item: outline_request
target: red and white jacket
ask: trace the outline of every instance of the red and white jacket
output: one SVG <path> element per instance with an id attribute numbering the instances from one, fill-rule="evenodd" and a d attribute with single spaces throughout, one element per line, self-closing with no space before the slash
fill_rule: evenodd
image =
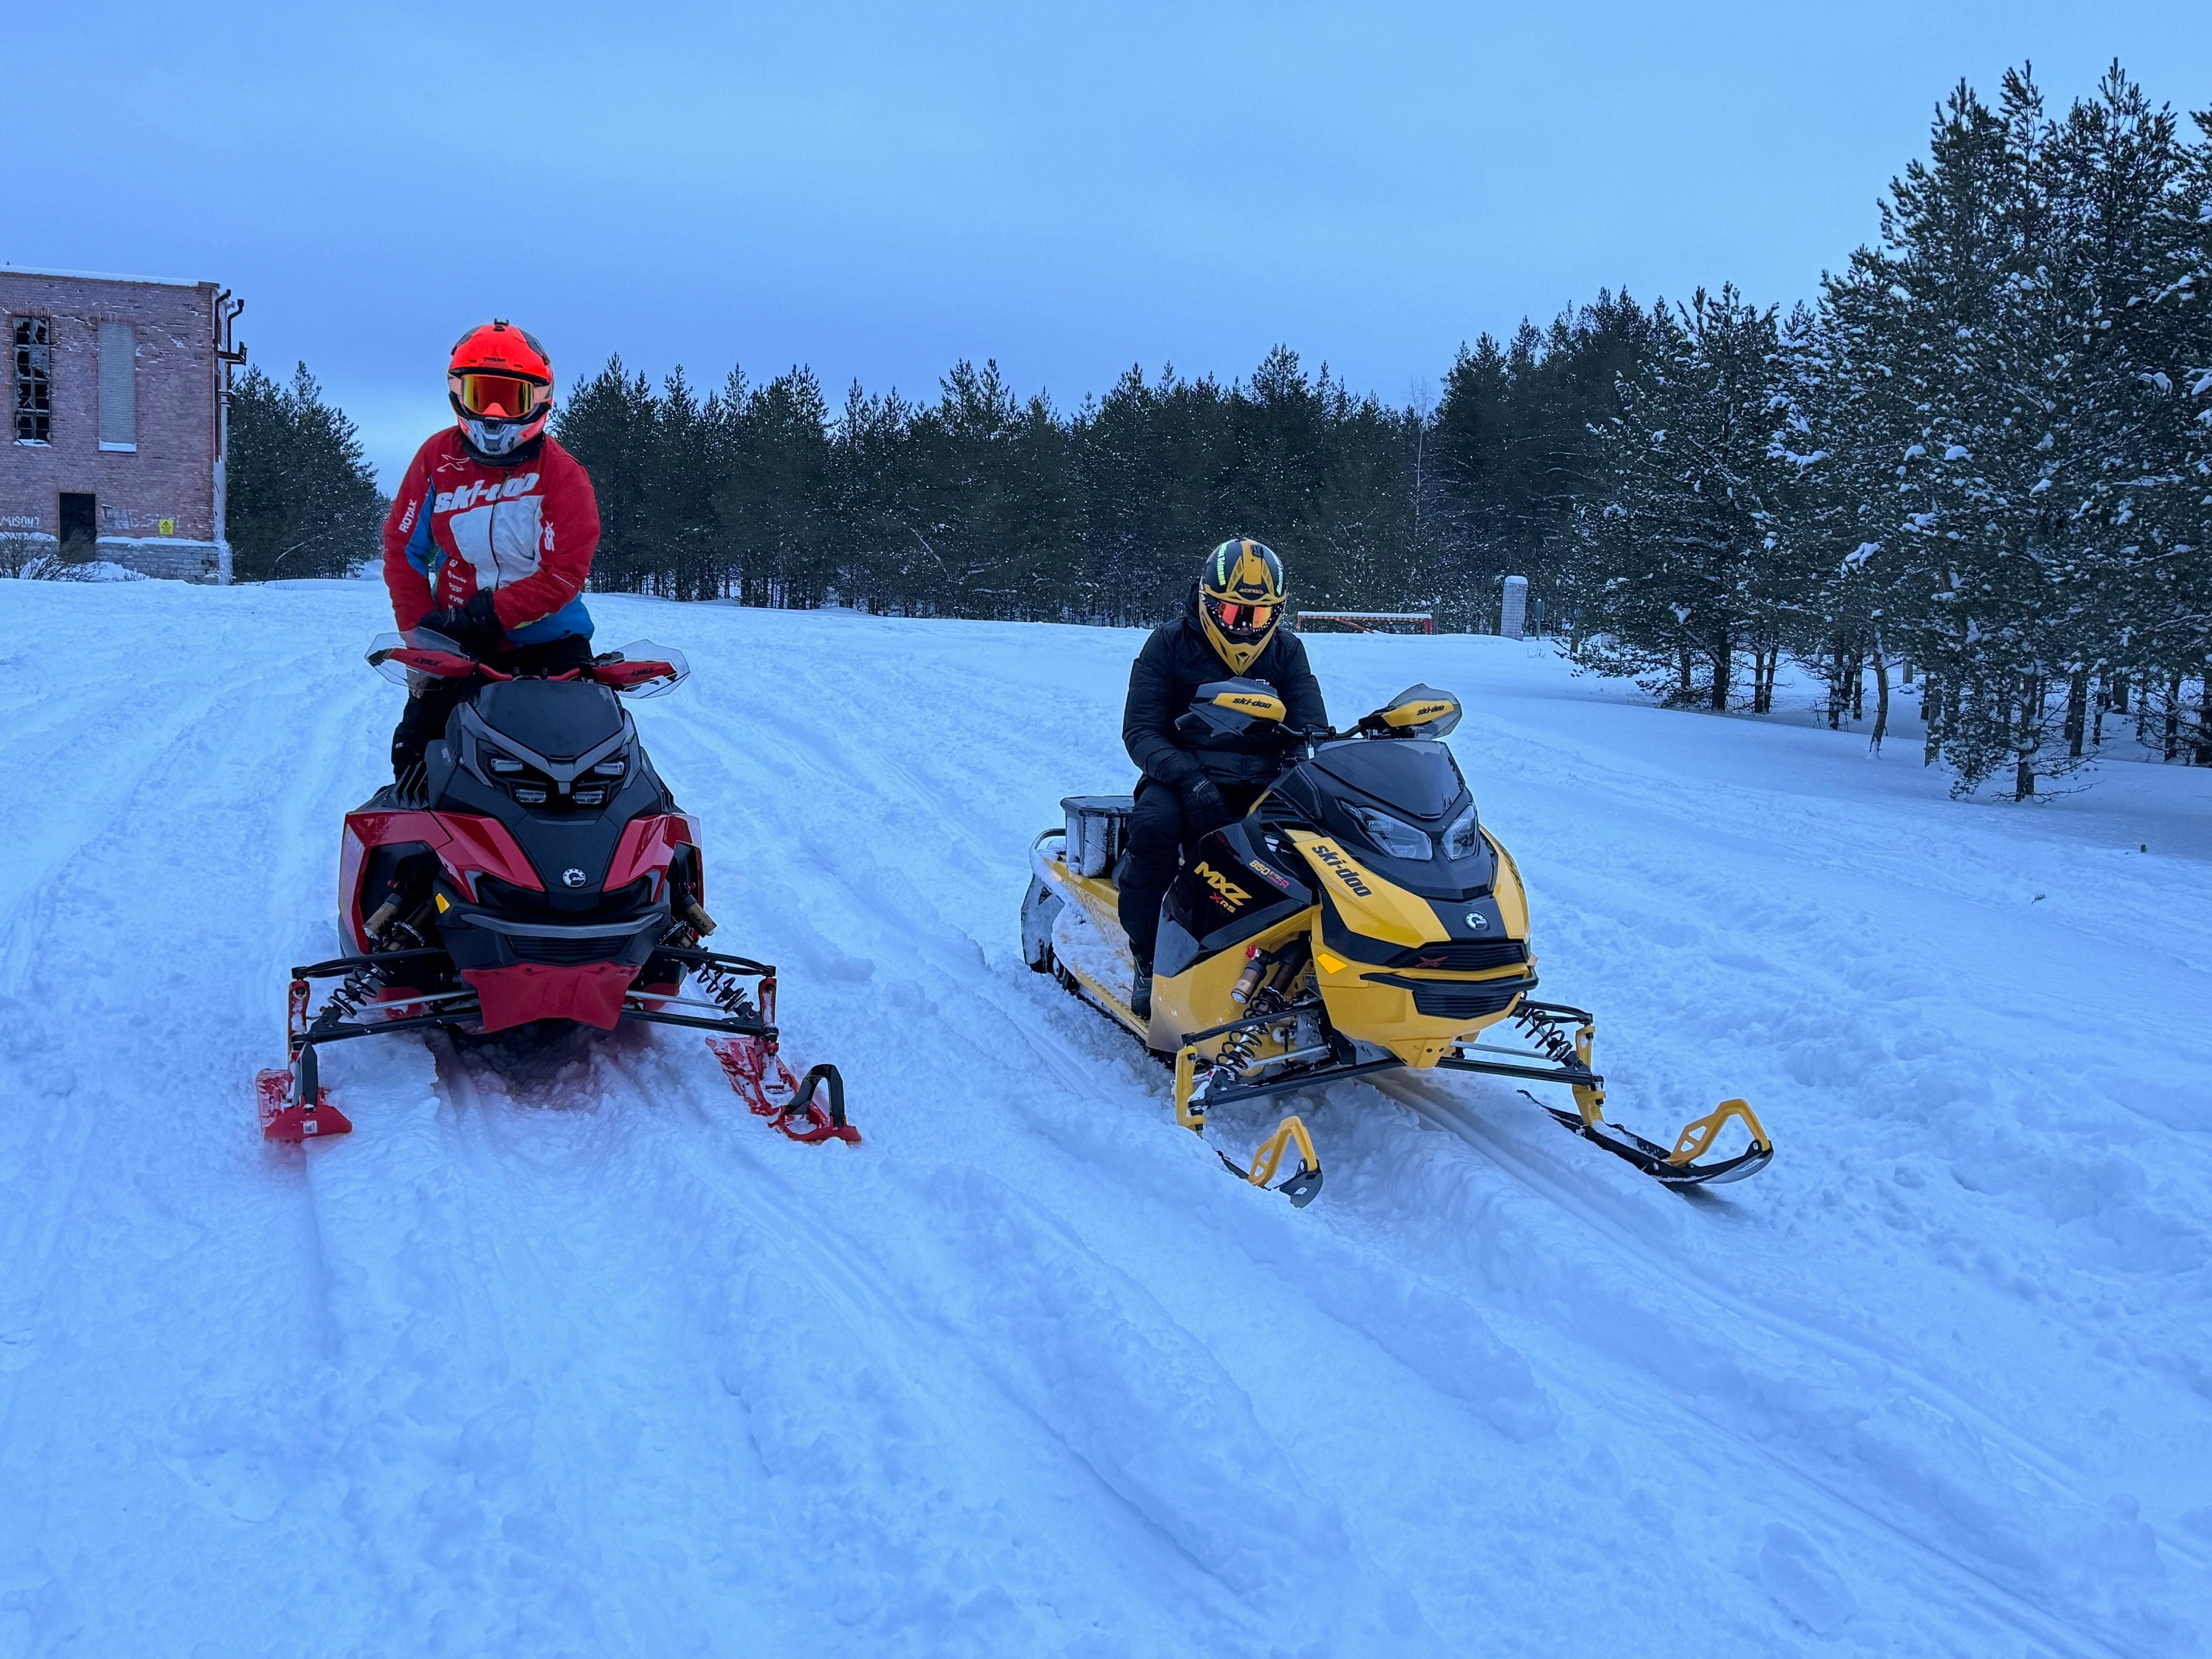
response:
<path id="1" fill-rule="evenodd" d="M 591 636 L 593 624 L 580 597 L 601 532 L 595 496 L 586 469 L 550 436 L 538 442 L 528 459 L 497 466 L 477 457 L 456 426 L 434 434 L 417 452 L 395 495 L 384 529 L 385 574 L 398 626 L 405 632 L 433 610 L 463 605 L 478 590 L 490 590 L 495 612 L 512 643 L 531 645 L 570 635 Z"/>

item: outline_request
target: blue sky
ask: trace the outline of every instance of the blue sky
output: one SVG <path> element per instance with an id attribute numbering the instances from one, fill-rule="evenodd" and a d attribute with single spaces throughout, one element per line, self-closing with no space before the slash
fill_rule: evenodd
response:
<path id="1" fill-rule="evenodd" d="M 836 395 L 848 380 L 927 394 L 956 357 L 996 357 L 1018 388 L 1073 404 L 1133 363 L 1237 376 L 1279 340 L 1397 403 L 1432 387 L 1459 343 L 1621 284 L 1644 300 L 1732 279 L 1757 300 L 1796 300 L 1874 231 L 1879 192 L 1923 143 L 1933 106 L 1961 76 L 1990 91 L 2004 66 L 2030 59 L 2055 103 L 2087 90 L 2116 54 L 2155 96 L 2191 110 L 2212 105 L 2212 6 L 2194 3 L 1562 4 L 684 5 L 128 5 L 75 0 L 10 13 L 11 154 L 0 258 L 9 264 L 219 279 L 248 299 L 240 335 L 272 372 L 303 357 L 357 421 L 386 480 L 443 414 L 442 355 L 463 326 L 497 313 L 540 333 L 571 383 L 617 352 L 656 377 L 680 362 L 698 382 L 811 362 Z"/>

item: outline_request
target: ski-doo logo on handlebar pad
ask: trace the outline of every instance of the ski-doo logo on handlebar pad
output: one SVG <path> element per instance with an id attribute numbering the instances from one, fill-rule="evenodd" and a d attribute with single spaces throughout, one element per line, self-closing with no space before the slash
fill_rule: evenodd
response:
<path id="1" fill-rule="evenodd" d="M 1233 909 L 1242 905 L 1249 896 L 1249 892 L 1201 861 L 1196 866 L 1194 873 L 1207 883 L 1227 908 Z"/>
<path id="2" fill-rule="evenodd" d="M 1350 866 L 1349 862 L 1334 847 L 1324 842 L 1316 841 L 1313 845 L 1313 854 L 1356 895 L 1364 898 L 1372 896 L 1372 890 Z"/>

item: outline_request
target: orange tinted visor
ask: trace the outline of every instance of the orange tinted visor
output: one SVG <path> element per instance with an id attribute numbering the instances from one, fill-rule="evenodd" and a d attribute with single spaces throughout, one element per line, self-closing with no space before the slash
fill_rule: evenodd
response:
<path id="1" fill-rule="evenodd" d="M 1274 614 L 1274 607 L 1222 602 L 1217 604 L 1215 614 L 1220 625 L 1226 629 L 1241 631 L 1258 631 L 1267 627 Z"/>
<path id="2" fill-rule="evenodd" d="M 535 413 L 544 401 L 546 389 L 532 381 L 509 374 L 466 374 L 459 376 L 459 401 L 469 414 L 485 419 L 523 420 Z"/>

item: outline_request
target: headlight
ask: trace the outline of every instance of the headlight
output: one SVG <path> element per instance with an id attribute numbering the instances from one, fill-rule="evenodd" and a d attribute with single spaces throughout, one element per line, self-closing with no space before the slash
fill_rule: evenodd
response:
<path id="1" fill-rule="evenodd" d="M 1389 814 L 1346 803 L 1344 809 L 1383 853 L 1402 859 L 1428 860 L 1434 857 L 1432 843 L 1426 833 Z"/>
<path id="2" fill-rule="evenodd" d="M 495 775 L 507 776 L 519 775 L 526 769 L 525 763 L 518 759 L 495 751 L 486 750 L 486 761 L 489 770 Z"/>
<path id="3" fill-rule="evenodd" d="M 1443 841 L 1446 858 L 1455 860 L 1471 855 L 1480 847 L 1481 838 L 1476 809 L 1473 805 L 1444 831 Z"/>

